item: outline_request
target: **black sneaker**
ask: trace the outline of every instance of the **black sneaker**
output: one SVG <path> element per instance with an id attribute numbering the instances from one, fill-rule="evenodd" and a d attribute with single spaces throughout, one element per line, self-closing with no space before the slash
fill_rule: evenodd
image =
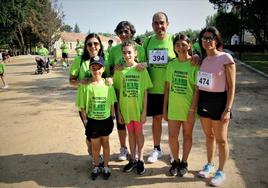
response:
<path id="1" fill-rule="evenodd" d="M 131 172 L 135 167 L 136 169 L 137 163 L 137 162 L 131 159 L 130 159 L 128 164 L 124 166 L 123 172 Z"/>
<path id="2" fill-rule="evenodd" d="M 108 180 L 111 174 L 111 171 L 109 167 L 104 167 L 103 170 L 103 178 L 106 180 Z"/>
<path id="3" fill-rule="evenodd" d="M 170 175 L 173 176 L 177 176 L 178 174 L 178 170 L 180 162 L 178 162 L 174 160 L 171 164 L 171 168 L 169 170 Z"/>
<path id="4" fill-rule="evenodd" d="M 100 170 L 98 166 L 95 166 L 92 171 L 91 174 L 91 179 L 94 180 L 97 178 L 100 173 Z"/>
<path id="5" fill-rule="evenodd" d="M 181 177 L 188 173 L 188 163 L 183 161 L 182 160 L 179 166 L 179 176 L 181 176 Z"/>
<path id="6" fill-rule="evenodd" d="M 137 174 L 141 175 L 145 173 L 144 162 L 140 160 L 138 160 L 137 163 Z"/>

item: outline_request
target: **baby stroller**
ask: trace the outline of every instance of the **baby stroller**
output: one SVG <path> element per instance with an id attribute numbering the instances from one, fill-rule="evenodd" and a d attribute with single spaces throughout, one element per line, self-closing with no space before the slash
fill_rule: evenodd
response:
<path id="1" fill-rule="evenodd" d="M 35 74 L 43 74 L 43 73 L 45 70 L 48 74 L 49 72 L 49 58 L 47 57 L 46 57 L 39 56 L 35 57 L 35 60 L 37 65 L 37 69 L 35 70 Z"/>

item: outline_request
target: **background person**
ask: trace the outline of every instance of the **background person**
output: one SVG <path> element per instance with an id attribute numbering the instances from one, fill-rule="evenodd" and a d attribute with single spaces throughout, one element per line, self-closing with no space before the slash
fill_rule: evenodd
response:
<path id="1" fill-rule="evenodd" d="M 62 63 L 64 68 L 66 68 L 66 65 L 68 68 L 69 64 L 68 56 L 69 54 L 69 48 L 64 39 L 63 40 L 61 45 L 60 48 L 62 51 Z"/>
<path id="2" fill-rule="evenodd" d="M 229 149 L 227 137 L 228 133 L 228 128 L 231 116 L 231 111 L 235 93 L 236 71 L 235 63 L 231 55 L 218 50 L 222 48 L 222 40 L 219 31 L 214 27 L 208 27 L 201 30 L 199 38 L 200 44 L 204 57 L 197 79 L 199 90 L 198 112 L 203 130 L 206 137 L 207 159 L 207 163 L 198 174 L 201 177 L 208 178 L 210 174 L 214 172 L 214 166 L 213 161 L 216 145 L 217 144 L 219 152 L 219 165 L 217 170 L 210 182 L 211 186 L 220 186 L 226 178 L 225 174 L 223 171 L 225 164 L 229 156 Z"/>

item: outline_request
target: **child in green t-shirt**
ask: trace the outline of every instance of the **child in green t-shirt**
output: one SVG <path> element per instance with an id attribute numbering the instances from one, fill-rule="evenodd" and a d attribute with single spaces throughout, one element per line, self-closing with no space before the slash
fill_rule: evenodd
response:
<path id="1" fill-rule="evenodd" d="M 113 86 L 107 86 L 105 83 L 105 79 L 101 78 L 104 71 L 104 58 L 97 56 L 90 59 L 89 67 L 92 75 L 92 81 L 88 84 L 84 84 L 79 87 L 78 92 L 79 101 L 76 105 L 80 108 L 83 121 L 86 126 L 86 132 L 87 138 L 90 138 L 92 146 L 92 152 L 93 158 L 95 165 L 93 169 L 90 177 L 94 180 L 97 178 L 101 171 L 100 166 L 99 156 L 101 146 L 103 149 L 104 163 L 102 172 L 104 179 L 108 179 L 111 175 L 111 171 L 108 165 L 110 155 L 109 136 L 112 132 L 113 128 L 114 104 L 117 101 L 115 92 Z"/>
<path id="2" fill-rule="evenodd" d="M 191 48 L 190 41 L 187 36 L 183 35 L 177 35 L 173 42 L 174 48 L 177 58 L 170 61 L 167 67 L 166 74 L 166 82 L 164 100 L 163 115 L 165 120 L 168 121 L 169 137 L 169 143 L 170 147 L 174 160 L 171 167 L 169 171 L 171 175 L 177 175 L 184 176 L 188 171 L 188 166 L 187 161 L 192 145 L 192 133 L 195 121 L 195 113 L 197 104 L 198 90 L 196 87 L 196 75 L 199 67 L 191 65 L 191 57 L 188 52 Z M 179 144 L 178 139 L 181 125 L 183 129 L 183 148 L 182 159 L 180 162 L 179 155 Z"/>
<path id="3" fill-rule="evenodd" d="M 142 71 L 138 71 L 136 67 L 139 64 L 136 62 L 137 52 L 136 45 L 134 41 L 124 41 L 122 44 L 122 52 L 125 62 L 126 62 L 120 71 L 116 70 L 114 74 L 114 87 L 116 88 L 119 104 L 118 106 L 117 104 L 118 122 L 119 124 L 125 123 L 127 128 L 129 137 L 130 157 L 129 163 L 124 167 L 123 172 L 131 172 L 136 166 L 137 174 L 143 174 L 145 171 L 143 159 L 143 146 L 144 144 L 143 125 L 146 121 L 147 97 L 147 89 L 152 87 L 152 83 L 148 73 L 146 69 Z M 136 162 L 135 155 L 136 151 L 138 151 L 138 159 Z"/>
<path id="4" fill-rule="evenodd" d="M 9 87 L 6 81 L 4 76 L 5 72 L 5 68 L 4 61 L 1 61 L 0 59 L 0 76 L 3 83 L 3 85 L 2 89 L 7 89 Z"/>

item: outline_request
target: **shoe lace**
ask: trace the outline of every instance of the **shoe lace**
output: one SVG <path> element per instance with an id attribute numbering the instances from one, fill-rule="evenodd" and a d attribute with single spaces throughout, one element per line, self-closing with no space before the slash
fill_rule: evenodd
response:
<path id="1" fill-rule="evenodd" d="M 110 169 L 108 167 L 104 167 L 104 173 L 110 173 Z"/>
<path id="2" fill-rule="evenodd" d="M 206 164 L 204 167 L 203 171 L 210 171 L 212 167 L 212 165 L 210 164 Z"/>
<path id="3" fill-rule="evenodd" d="M 127 149 L 122 147 L 121 149 L 120 147 L 120 155 L 126 155 L 127 153 Z"/>
<path id="4" fill-rule="evenodd" d="M 218 171 L 217 171 L 214 176 L 213 179 L 218 179 L 222 177 L 222 173 Z"/>
<path id="5" fill-rule="evenodd" d="M 159 151 L 156 149 L 154 149 L 151 154 L 152 157 L 157 157 L 159 155 Z"/>
<path id="6" fill-rule="evenodd" d="M 93 171 L 91 171 L 95 174 L 97 174 L 99 171 L 99 167 L 94 167 Z"/>

